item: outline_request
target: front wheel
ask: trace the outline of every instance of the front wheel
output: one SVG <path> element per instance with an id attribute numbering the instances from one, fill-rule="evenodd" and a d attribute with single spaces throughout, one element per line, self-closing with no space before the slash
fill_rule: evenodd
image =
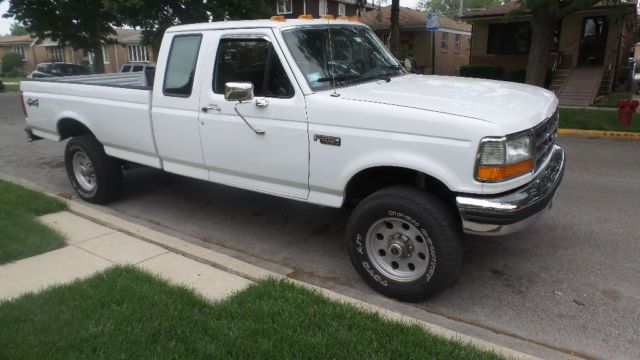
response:
<path id="1" fill-rule="evenodd" d="M 393 186 L 379 191 L 369 196 L 358 205 L 352 214 L 347 226 L 348 245 L 351 261 L 363 279 L 373 288 L 380 293 L 403 300 L 414 302 L 423 300 L 444 289 L 454 281 L 460 271 L 463 255 L 462 235 L 454 216 L 441 199 L 419 188 L 408 186 Z"/>
<path id="2" fill-rule="evenodd" d="M 120 162 L 116 159 L 108 156 L 104 151 L 103 146 L 91 135 L 85 135 L 72 138 L 67 144 L 65 150 L 65 162 L 67 174 L 71 184 L 78 195 L 84 200 L 89 202 L 101 204 L 113 199 L 120 191 L 122 184 L 122 170 Z"/>

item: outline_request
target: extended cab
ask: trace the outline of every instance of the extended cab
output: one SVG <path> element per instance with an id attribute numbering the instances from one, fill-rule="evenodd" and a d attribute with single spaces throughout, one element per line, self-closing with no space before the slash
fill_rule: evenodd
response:
<path id="1" fill-rule="evenodd" d="M 348 248 L 354 266 L 368 284 L 384 294 L 411 301 L 421 300 L 451 284 L 460 270 L 463 254 L 462 233 L 504 236 L 530 224 L 550 206 L 564 172 L 565 156 L 555 139 L 558 125 L 557 98 L 546 89 L 520 84 L 477 79 L 408 74 L 366 25 L 346 20 L 262 20 L 196 24 L 173 27 L 166 31 L 159 53 L 155 75 L 145 72 L 22 81 L 21 93 L 30 139 L 68 140 L 64 159 L 70 182 L 81 198 L 101 204 L 115 197 L 122 184 L 124 164 L 139 164 L 190 177 L 330 207 L 355 206 L 347 226 Z"/>

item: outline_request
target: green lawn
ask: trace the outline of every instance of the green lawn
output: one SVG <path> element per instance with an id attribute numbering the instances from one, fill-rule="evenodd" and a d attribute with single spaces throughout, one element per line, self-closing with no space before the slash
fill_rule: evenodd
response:
<path id="1" fill-rule="evenodd" d="M 60 211 L 66 208 L 66 204 L 59 200 L 5 181 L 0 180 L 0 264 L 46 252 L 64 246 L 64 237 L 37 221 L 36 217 L 45 214 Z"/>
<path id="2" fill-rule="evenodd" d="M 9 78 L 5 77 L 0 77 L 0 80 L 4 83 L 6 91 L 19 91 L 20 85 L 21 80 L 22 82 L 22 78 L 20 77 Z"/>
<path id="3" fill-rule="evenodd" d="M 616 108 L 618 100 L 623 99 L 631 99 L 632 97 L 632 93 L 611 93 L 607 95 L 606 95 L 596 102 L 593 106 L 598 107 L 612 107 Z"/>
<path id="4" fill-rule="evenodd" d="M 382 319 L 376 315 L 359 310 L 349 305 L 333 302 L 311 291 L 293 285 L 288 281 L 269 280 L 256 284 L 220 303 L 210 303 L 186 288 L 173 286 L 132 267 L 116 267 L 87 279 L 50 289 L 38 294 L 29 294 L 15 300 L 0 304 L 0 358 L 13 359 L 217 359 L 295 359 L 308 358 L 331 359 L 498 359 L 498 355 L 428 334 L 421 327 L 404 325 Z"/>
<path id="5" fill-rule="evenodd" d="M 632 119 L 632 126 L 628 127 L 619 125 L 617 119 L 618 115 L 617 111 L 582 109 L 574 109 L 560 108 L 560 127 L 565 128 L 595 130 L 617 131 L 636 132 L 640 132 L 640 114 L 636 113 Z"/>

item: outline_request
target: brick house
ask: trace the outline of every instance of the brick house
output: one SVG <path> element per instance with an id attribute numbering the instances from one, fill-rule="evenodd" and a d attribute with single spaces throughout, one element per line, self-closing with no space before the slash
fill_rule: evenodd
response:
<path id="1" fill-rule="evenodd" d="M 324 15 L 345 16 L 358 16 L 358 8 L 355 0 L 270 0 L 269 5 L 274 15 L 282 15 L 288 18 L 296 18 L 301 15 L 308 14 L 317 17 Z M 365 9 L 373 9 L 373 5 L 372 0 L 366 0 Z"/>
<path id="2" fill-rule="evenodd" d="M 41 40 L 28 35 L 21 36 L 0 36 L 0 61 L 5 52 L 16 52 L 23 55 L 23 65 L 22 73 L 26 75 L 32 72 L 38 63 L 49 62 L 63 62 L 77 64 L 86 63 L 93 64 L 93 54 L 83 49 L 73 49 L 68 46 L 62 47 L 56 42 L 47 39 Z M 131 29 L 115 28 L 116 33 L 112 38 L 115 43 L 108 43 L 103 45 L 104 60 L 106 73 L 117 72 L 122 64 L 129 62 L 146 63 L 151 63 L 155 62 L 154 56 L 151 47 L 141 45 L 142 37 L 140 30 Z"/>
<path id="3" fill-rule="evenodd" d="M 442 75 L 456 75 L 460 66 L 468 64 L 469 60 L 471 40 L 471 25 L 442 16 L 439 17 L 439 29 L 434 33 L 426 31 L 426 13 L 424 12 L 400 6 L 399 20 L 400 24 L 400 57 L 403 58 L 412 53 L 416 60 L 416 66 L 419 73 L 432 74 L 432 39 L 435 38 L 435 74 Z M 386 43 L 390 32 L 390 25 L 391 5 L 373 11 L 369 11 L 360 19 L 372 28 L 381 39 Z"/>
<path id="4" fill-rule="evenodd" d="M 628 75 L 628 58 L 633 50 L 632 46 L 636 22 L 636 3 L 626 3 L 620 17 L 610 17 L 613 7 L 604 3 L 600 3 L 591 8 L 575 12 L 561 19 L 556 26 L 549 56 L 549 66 L 554 72 L 551 88 L 559 97 L 562 105 L 591 105 L 598 95 L 607 94 L 618 85 L 624 83 Z M 520 7 L 519 3 L 514 2 L 482 10 L 467 11 L 463 17 L 468 22 L 472 24 L 473 43 L 471 49 L 470 63 L 481 65 L 500 65 L 505 73 L 514 70 L 526 68 L 531 37 L 530 16 L 529 11 L 512 12 Z"/>

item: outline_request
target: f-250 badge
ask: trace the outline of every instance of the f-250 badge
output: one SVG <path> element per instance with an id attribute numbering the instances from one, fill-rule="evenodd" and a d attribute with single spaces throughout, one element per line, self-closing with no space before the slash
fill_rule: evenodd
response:
<path id="1" fill-rule="evenodd" d="M 330 136 L 326 135 L 322 135 L 314 134 L 314 138 L 313 138 L 315 142 L 319 142 L 321 144 L 336 146 L 341 146 L 341 138 L 339 137 Z"/>
<path id="2" fill-rule="evenodd" d="M 37 99 L 33 99 L 29 98 L 26 102 L 29 107 L 36 106 L 34 107 L 38 107 L 39 105 L 39 100 Z"/>

